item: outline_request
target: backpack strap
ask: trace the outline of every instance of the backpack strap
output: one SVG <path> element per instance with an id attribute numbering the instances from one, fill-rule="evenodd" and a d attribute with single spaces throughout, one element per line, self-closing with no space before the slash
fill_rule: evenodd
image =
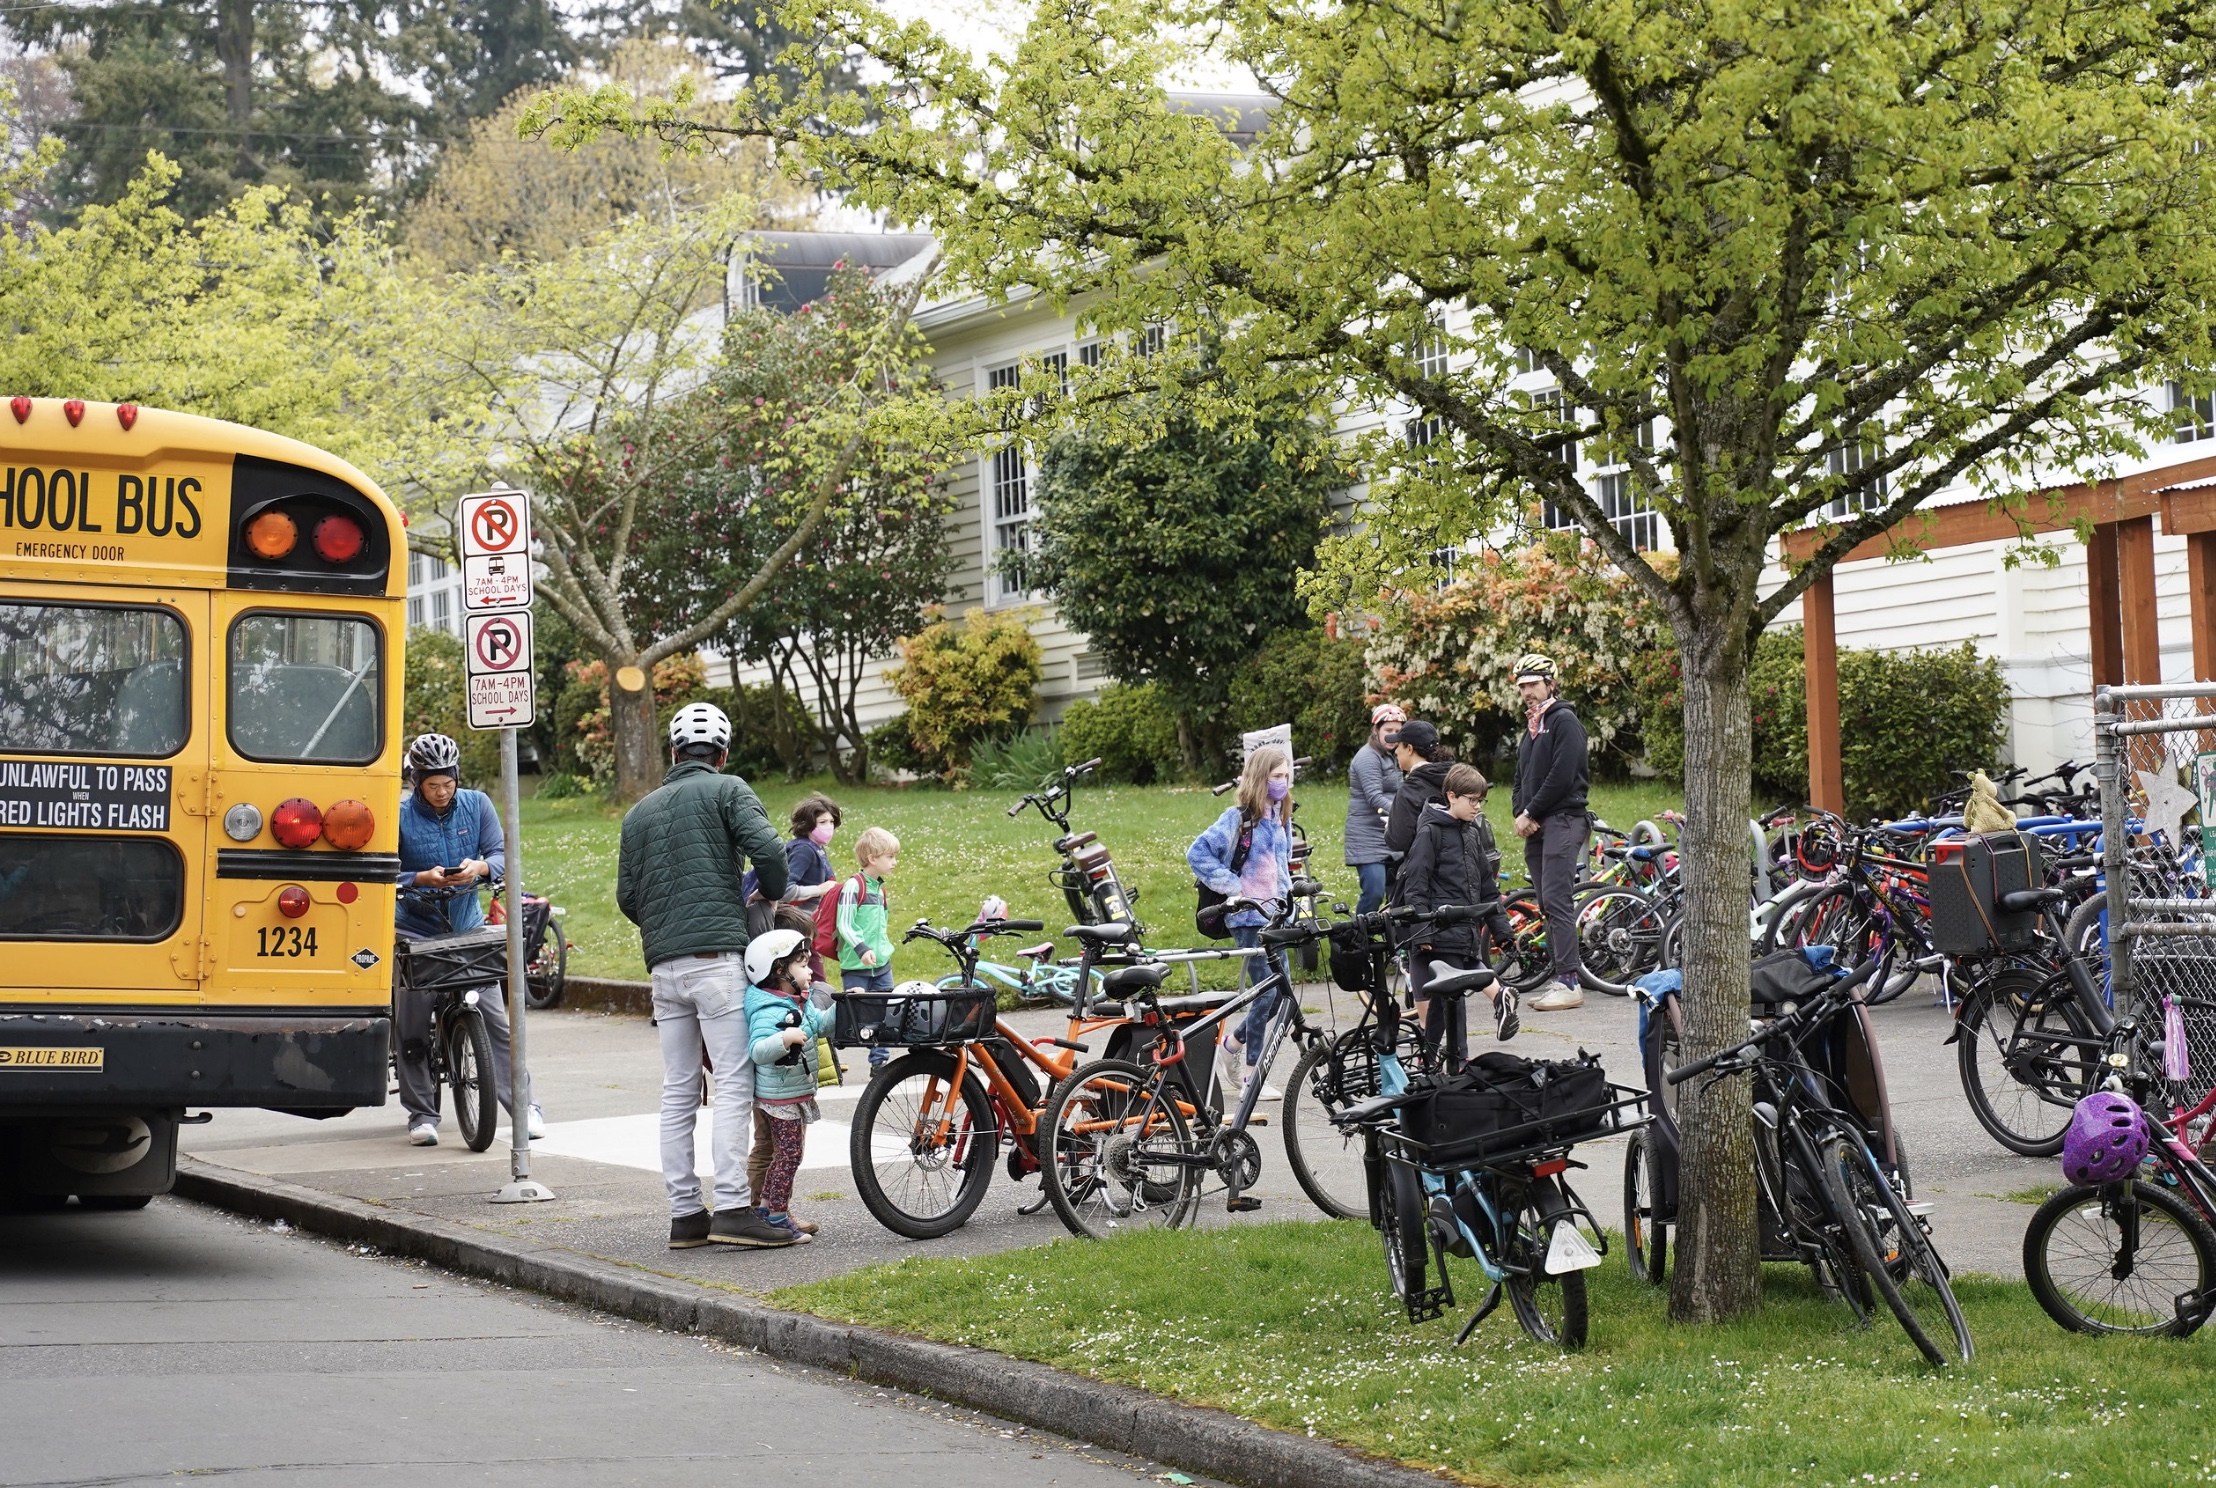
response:
<path id="1" fill-rule="evenodd" d="M 1248 819 L 1242 811 L 1241 818 L 1241 827 L 1229 866 L 1235 876 L 1241 874 L 1252 850 L 1254 833 L 1259 821 Z"/>

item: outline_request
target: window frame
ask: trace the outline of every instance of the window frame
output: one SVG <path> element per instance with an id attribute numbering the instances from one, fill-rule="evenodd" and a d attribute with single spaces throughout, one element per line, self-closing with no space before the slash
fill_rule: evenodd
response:
<path id="1" fill-rule="evenodd" d="M 1035 603 L 1035 590 L 1013 586 L 1001 568 L 1000 554 L 1010 551 L 1031 554 L 1030 531 L 1035 515 L 1035 489 L 1037 474 L 1027 442 L 1019 435 L 998 448 L 984 452 L 981 464 L 980 514 L 985 544 L 985 580 L 988 609 Z M 1006 388 L 1019 387 L 1028 364 L 1046 355 L 1034 352 L 997 365 L 982 368 L 986 396 Z M 1002 467 L 1004 460 L 1015 465 L 1014 479 L 1006 484 L 1010 491 L 1020 488 L 1022 514 L 1012 519 L 1001 515 Z M 1010 545 L 1002 542 L 1003 532 L 1013 532 L 1018 540 Z"/>
<path id="2" fill-rule="evenodd" d="M 156 945 L 175 938 L 184 928 L 192 900 L 192 887 L 186 857 L 176 841 L 163 833 L 146 833 L 10 831 L 3 835 L 31 840 L 73 844 L 117 842 L 158 846 L 168 852 L 175 869 L 178 888 L 175 920 L 158 934 L 132 936 L 42 933 L 25 935 L 0 929 L 0 943 L 68 943 L 110 945 Z"/>
<path id="3" fill-rule="evenodd" d="M 98 600 L 49 600 L 37 597 L 8 596 L 0 599 L 0 604 L 57 609 L 159 612 L 176 620 L 183 638 L 181 660 L 183 732 L 176 749 L 158 753 L 106 750 L 31 749 L 0 742 L 0 752 L 18 755 L 66 757 L 73 758 L 172 759 L 186 751 L 194 735 L 195 720 L 191 706 L 193 671 L 193 629 L 184 613 L 170 604 Z"/>
<path id="4" fill-rule="evenodd" d="M 382 666 L 389 650 L 387 630 L 375 615 L 351 611 L 294 609 L 272 606 L 258 606 L 235 613 L 225 631 L 223 652 L 224 739 L 228 748 L 240 758 L 256 763 L 305 768 L 365 768 L 384 756 L 388 747 L 385 691 L 388 684 Z M 235 736 L 230 643 L 239 628 L 250 619 L 271 615 L 291 619 L 357 620 L 369 626 L 378 648 L 378 683 L 371 693 L 375 710 L 375 751 L 365 759 L 306 759 L 295 757 L 270 757 L 253 754 L 240 746 Z"/>

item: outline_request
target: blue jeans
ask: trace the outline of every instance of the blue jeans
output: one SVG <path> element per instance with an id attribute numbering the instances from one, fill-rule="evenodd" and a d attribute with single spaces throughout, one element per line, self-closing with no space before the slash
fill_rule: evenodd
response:
<path id="1" fill-rule="evenodd" d="M 843 969 L 841 973 L 842 987 L 849 991 L 891 992 L 894 984 L 890 965 L 881 965 L 875 968 L 859 969 Z M 867 1060 L 872 1067 L 884 1064 L 889 1058 L 889 1051 L 881 1046 L 868 1049 Z"/>
<path id="2" fill-rule="evenodd" d="M 1267 1031 L 1272 1016 L 1285 992 L 1282 985 L 1259 997 L 1247 1010 L 1241 1021 L 1238 1036 L 1244 1048 L 1245 1063 L 1251 1067 L 1258 1063 L 1260 1043 Z M 1282 964 L 1278 950 L 1272 949 L 1265 953 L 1265 968 L 1259 975 L 1255 972 L 1253 958 L 1243 958 L 1241 966 L 1241 986 L 1251 986 L 1277 972 Z M 1232 927 L 1235 944 L 1244 949 L 1259 946 L 1258 926 Z"/>
<path id="3" fill-rule="evenodd" d="M 1355 865 L 1360 891 L 1355 913 L 1367 915 L 1378 909 L 1384 903 L 1387 880 L 1387 865 L 1382 862 Z"/>

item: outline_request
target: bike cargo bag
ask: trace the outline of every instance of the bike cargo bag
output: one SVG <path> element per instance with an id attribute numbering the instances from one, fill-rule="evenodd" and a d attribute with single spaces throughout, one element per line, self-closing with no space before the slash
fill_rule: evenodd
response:
<path id="1" fill-rule="evenodd" d="M 1950 956 L 1976 956 L 2028 950 L 2035 942 L 2040 919 L 2038 912 L 2003 914 L 1997 905 L 2002 894 L 2044 887 L 2045 873 L 2042 857 L 2034 841 L 2018 832 L 1995 832 L 1936 844 L 1927 877 L 1933 949 Z"/>
<path id="2" fill-rule="evenodd" d="M 1750 968 L 1750 1003 L 1759 1008 L 1772 1008 L 1778 1005 L 1808 1001 L 1828 987 L 1834 979 L 1831 973 L 1812 964 L 1800 948 L 1788 948 L 1757 958 Z"/>
<path id="3" fill-rule="evenodd" d="M 1569 1145 L 1610 1130 L 1609 1112 L 1615 1099 L 1599 1063 L 1589 1055 L 1567 1061 L 1534 1061 L 1490 1051 L 1436 1086 L 1429 1099 L 1407 1106 L 1403 1119 L 1406 1135 L 1427 1148 L 1426 1161 L 1433 1165 L 1464 1163 L 1515 1150 Z"/>
<path id="4" fill-rule="evenodd" d="M 400 983 L 419 992 L 461 991 L 494 986 L 505 1000 L 508 964 L 506 927 L 487 927 L 448 936 L 397 939 L 395 952 Z"/>
<path id="5" fill-rule="evenodd" d="M 1370 989 L 1374 958 L 1377 953 L 1370 935 L 1357 926 L 1343 923 L 1328 931 L 1330 969 L 1333 981 L 1338 988 L 1352 992 L 1362 992 Z"/>
<path id="6" fill-rule="evenodd" d="M 992 987 L 974 987 L 936 988 L 928 995 L 907 995 L 894 991 L 843 991 L 835 994 L 834 1044 L 846 1048 L 947 1046 L 982 1038 L 994 1032 L 997 995 Z"/>

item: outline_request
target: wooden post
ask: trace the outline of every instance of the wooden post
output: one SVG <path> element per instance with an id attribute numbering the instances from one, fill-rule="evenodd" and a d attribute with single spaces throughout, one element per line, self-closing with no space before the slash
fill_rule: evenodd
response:
<path id="1" fill-rule="evenodd" d="M 2090 647 L 2093 686 L 2118 685 L 2124 681 L 2122 611 L 2118 577 L 2118 543 L 2115 523 L 2096 524 L 2087 546 Z"/>
<path id="2" fill-rule="evenodd" d="M 2153 516 L 2141 516 L 2116 522 L 2117 566 L 2124 682 L 2134 684 L 2157 684 L 2162 680 L 2155 584 Z"/>
<path id="3" fill-rule="evenodd" d="M 1834 587 L 1833 575 L 1828 574 L 1812 583 L 1802 597 L 1810 805 L 1836 813 L 1843 813 L 1844 803 L 1839 704 Z"/>
<path id="4" fill-rule="evenodd" d="M 2216 680 L 2216 531 L 2198 531 L 2188 535 L 2190 619 L 2194 681 Z"/>

